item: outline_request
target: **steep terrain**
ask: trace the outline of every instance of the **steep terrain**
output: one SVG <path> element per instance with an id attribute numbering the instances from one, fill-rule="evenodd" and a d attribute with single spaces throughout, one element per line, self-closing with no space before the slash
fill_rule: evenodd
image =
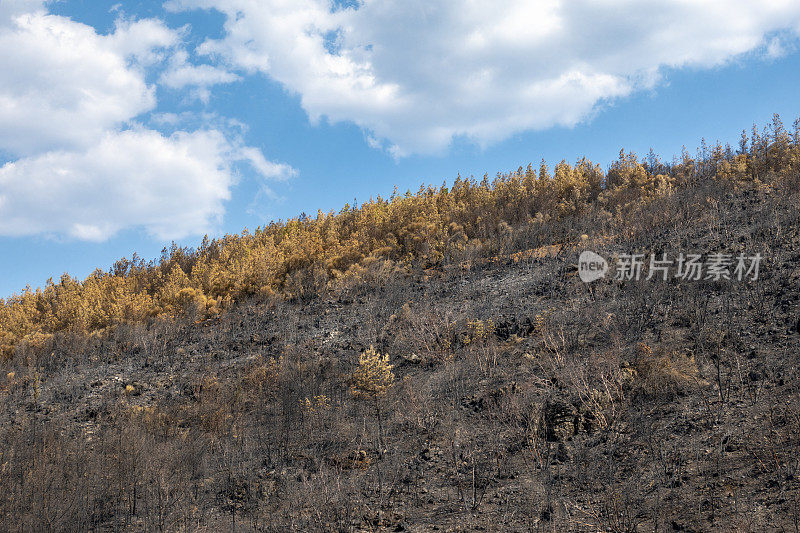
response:
<path id="1" fill-rule="evenodd" d="M 358 281 L 302 298 L 266 294 L 243 297 L 217 316 L 197 315 L 120 324 L 91 334 L 65 332 L 16 347 L 6 365 L 0 426 L 0 529 L 7 531 L 87 530 L 206 531 L 797 531 L 800 526 L 800 207 L 793 180 L 728 180 L 717 176 L 693 182 L 613 215 L 596 206 L 546 228 L 537 222 L 503 229 L 494 253 L 406 266 L 373 263 Z M 586 249 L 610 259 L 632 253 L 763 255 L 758 280 L 614 280 L 614 265 L 606 278 L 588 285 L 578 278 L 577 256 Z M 388 356 L 394 381 L 375 394 L 357 394 L 359 357 L 371 347 Z"/>

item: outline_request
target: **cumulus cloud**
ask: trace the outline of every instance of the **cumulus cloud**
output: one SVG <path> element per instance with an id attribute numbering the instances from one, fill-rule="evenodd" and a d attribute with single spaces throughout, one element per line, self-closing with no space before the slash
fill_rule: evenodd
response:
<path id="1" fill-rule="evenodd" d="M 44 0 L 4 0 L 0 5 L 0 26 L 11 24 L 14 17 L 24 13 L 30 13 L 39 11 L 43 11 Z"/>
<path id="2" fill-rule="evenodd" d="M 711 0 L 699 3 L 680 0 L 606 0 L 467 2 L 460 0 L 365 0 L 355 7 L 335 7 L 325 0 L 171 0 L 165 5 L 172 10 L 215 9 L 226 15 L 224 37 L 205 41 L 197 51 L 247 73 L 262 72 L 298 94 L 312 121 L 324 116 L 333 121 L 352 121 L 367 131 L 371 144 L 386 146 L 396 154 L 442 151 L 458 135 L 482 144 L 495 142 L 520 131 L 577 124 L 603 102 L 655 84 L 668 68 L 717 66 L 746 53 L 757 52 L 767 56 L 779 53 L 770 36 L 783 30 L 796 40 L 800 24 L 800 3 L 792 0 Z"/>
<path id="3" fill-rule="evenodd" d="M 129 66 L 128 55 L 144 53 L 162 42 L 163 35 L 150 35 L 154 39 L 137 44 L 135 50 L 126 49 L 125 42 L 116 35 L 100 36 L 90 27 L 59 16 L 48 15 L 41 12 L 18 15 L 13 26 L 0 29 L 0 49 L 15 52 L 0 55 L 0 71 L 15 74 L 0 77 L 0 148 L 15 155 L 30 155 L 57 148 L 87 148 L 107 131 L 156 106 L 155 89 L 147 85 L 142 72 Z"/>
<path id="4" fill-rule="evenodd" d="M 217 131 L 180 132 L 168 137 L 152 130 L 135 129 L 107 133 L 100 142 L 84 152 L 55 151 L 5 164 L 0 169 L 0 234 L 18 236 L 42 233 L 61 234 L 84 240 L 105 240 L 123 228 L 142 227 L 156 238 L 166 240 L 213 230 L 224 213 L 224 201 L 230 198 L 230 189 L 235 175 L 231 166 L 236 161 L 248 161 L 265 178 L 284 177 L 290 168 L 267 162 L 258 150 L 233 144 Z"/>
<path id="5" fill-rule="evenodd" d="M 86 240 L 103 240 L 126 228 L 140 227 L 161 240 L 211 231 L 222 216 L 240 165 L 247 164 L 263 179 L 282 179 L 294 173 L 291 167 L 267 161 L 259 150 L 245 145 L 238 136 L 227 135 L 214 128 L 180 131 L 168 136 L 137 124 L 135 118 L 156 108 L 156 87 L 147 83 L 147 67 L 162 64 L 180 49 L 181 32 L 168 28 L 160 20 L 118 21 L 113 32 L 101 36 L 91 27 L 45 12 L 42 2 L 24 0 L 3 1 L 0 10 L 0 49 L 14 52 L 0 55 L 0 70 L 14 74 L 0 77 L 0 152 L 7 162 L 0 167 L 0 235 L 58 234 Z M 211 83 L 208 75 L 198 82 Z"/>
<path id="6" fill-rule="evenodd" d="M 182 31 L 177 31 L 167 27 L 162 21 L 155 19 L 133 20 L 120 19 L 116 22 L 114 33 L 106 37 L 112 50 L 124 57 L 134 58 L 141 66 L 148 66 L 160 62 L 167 56 L 166 50 L 174 47 L 180 43 Z"/>

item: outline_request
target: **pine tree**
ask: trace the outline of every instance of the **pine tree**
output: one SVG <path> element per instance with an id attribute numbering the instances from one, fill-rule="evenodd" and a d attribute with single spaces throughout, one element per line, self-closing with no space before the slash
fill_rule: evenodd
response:
<path id="1" fill-rule="evenodd" d="M 738 148 L 738 155 L 744 155 L 748 153 L 748 137 L 745 129 L 743 129 L 739 140 Z"/>
<path id="2" fill-rule="evenodd" d="M 546 161 L 542 158 L 540 165 L 539 174 L 538 178 L 540 182 L 545 182 L 550 181 L 551 177 Z"/>
<path id="3" fill-rule="evenodd" d="M 378 353 L 372 345 L 370 348 L 362 353 L 359 358 L 359 363 L 352 377 L 352 393 L 354 397 L 368 400 L 373 402 L 376 412 L 380 446 L 381 451 L 385 446 L 383 435 L 380 401 L 394 381 L 393 366 L 389 362 L 389 356 Z"/>

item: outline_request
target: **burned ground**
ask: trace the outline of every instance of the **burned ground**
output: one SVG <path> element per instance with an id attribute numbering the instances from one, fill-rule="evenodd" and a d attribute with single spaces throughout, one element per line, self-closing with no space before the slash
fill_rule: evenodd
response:
<path id="1" fill-rule="evenodd" d="M 238 303 L 217 318 L 118 326 L 91 336 L 59 334 L 42 346 L 20 348 L 2 377 L 0 529 L 7 531 L 115 530 L 178 531 L 544 531 L 797 531 L 800 526 L 800 233 L 797 195 L 761 184 L 733 185 L 711 182 L 658 199 L 613 223 L 592 212 L 561 229 L 559 242 L 530 250 L 522 233 L 497 257 L 392 272 L 378 283 L 366 283 L 299 301 L 263 297 Z M 760 253 L 764 256 L 758 281 L 599 281 L 589 286 L 578 279 L 575 261 L 583 249 L 608 257 L 623 253 Z M 395 384 L 373 402 L 353 397 L 352 376 L 360 354 L 372 346 L 390 358 Z"/>

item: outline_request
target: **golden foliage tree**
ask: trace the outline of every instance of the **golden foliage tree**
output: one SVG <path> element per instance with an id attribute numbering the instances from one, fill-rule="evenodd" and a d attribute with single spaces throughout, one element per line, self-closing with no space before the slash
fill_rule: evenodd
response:
<path id="1" fill-rule="evenodd" d="M 394 382 L 393 365 L 390 364 L 388 355 L 381 355 L 372 346 L 362 353 L 359 358 L 359 363 L 352 377 L 352 386 L 351 390 L 354 397 L 372 401 L 375 408 L 378 425 L 379 440 L 381 445 L 381 450 L 385 446 L 383 436 L 382 419 L 379 399 L 383 396 Z"/>
<path id="2" fill-rule="evenodd" d="M 394 381 L 393 366 L 389 361 L 389 356 L 380 354 L 372 346 L 362 353 L 359 358 L 359 363 L 353 374 L 353 379 L 352 392 L 355 397 L 373 399 L 383 396 Z"/>
<path id="3" fill-rule="evenodd" d="M 49 280 L 43 289 L 27 289 L 0 302 L 0 354 L 7 359 L 28 336 L 50 335 L 63 331 L 90 333 L 126 322 L 145 323 L 153 317 L 189 315 L 214 316 L 231 302 L 254 296 L 267 297 L 307 298 L 333 288 L 377 281 L 382 273 L 415 267 L 429 268 L 470 259 L 477 254 L 493 255 L 510 251 L 515 235 L 529 235 L 526 230 L 539 228 L 544 224 L 575 216 L 596 205 L 612 213 L 638 206 L 702 179 L 721 179 L 735 183 L 742 180 L 771 179 L 800 190 L 800 122 L 795 122 L 790 133 L 776 115 L 769 127 L 743 134 L 737 153 L 718 144 L 692 158 L 686 150 L 671 164 L 662 164 L 652 153 L 645 161 L 623 150 L 607 172 L 584 158 L 572 165 L 563 160 L 551 171 L 543 160 L 537 173 L 530 164 L 515 171 L 481 179 L 457 177 L 450 187 L 421 186 L 416 192 L 395 193 L 388 199 L 379 197 L 357 206 L 346 205 L 341 211 L 299 217 L 211 240 L 207 236 L 196 250 L 177 246 L 163 249 L 161 259 L 147 262 L 137 257 L 118 260 L 108 272 L 97 270 L 82 282 L 65 274 L 57 283 Z M 520 239 L 533 246 L 553 243 Z"/>

